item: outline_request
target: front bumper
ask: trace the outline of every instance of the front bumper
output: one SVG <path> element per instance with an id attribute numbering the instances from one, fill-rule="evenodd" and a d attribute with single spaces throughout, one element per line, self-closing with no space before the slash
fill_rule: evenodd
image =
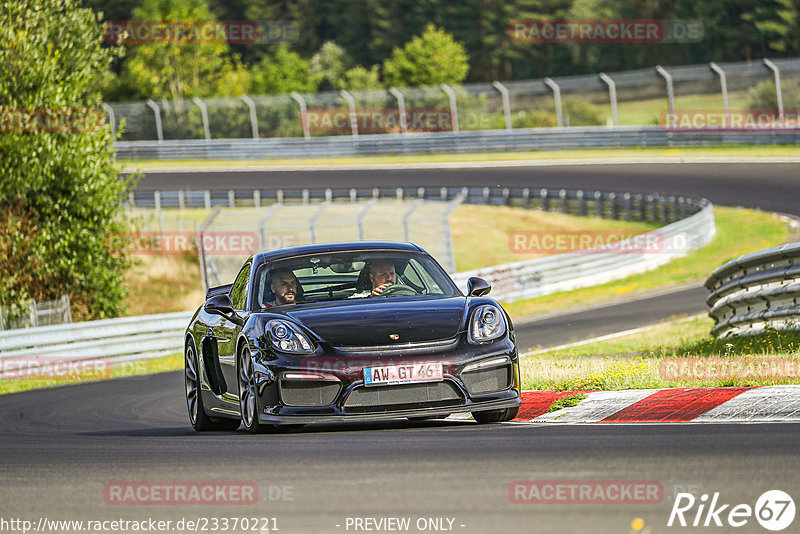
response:
<path id="1" fill-rule="evenodd" d="M 519 368 L 516 346 L 508 337 L 482 345 L 469 344 L 464 337 L 445 344 L 423 344 L 404 350 L 368 350 L 348 351 L 332 347 L 325 347 L 313 356 L 303 358 L 262 351 L 254 360 L 257 386 L 258 419 L 263 424 L 301 424 L 333 422 L 390 420 L 411 417 L 444 417 L 450 414 L 512 408 L 521 404 Z M 438 382 L 392 386 L 364 386 L 363 373 L 364 367 L 442 361 L 444 381 Z M 328 393 L 309 393 L 309 397 L 317 397 L 317 402 L 302 405 L 295 401 L 286 402 L 286 377 L 294 379 L 315 374 L 320 375 L 319 385 Z M 476 380 L 475 367 L 483 373 L 483 363 L 505 361 L 503 365 L 495 364 L 488 372 L 489 381 Z M 502 375 L 500 368 L 507 368 L 507 383 L 499 379 L 493 381 L 499 385 L 492 391 L 492 378 Z M 313 384 L 306 387 L 310 392 L 314 389 Z"/>

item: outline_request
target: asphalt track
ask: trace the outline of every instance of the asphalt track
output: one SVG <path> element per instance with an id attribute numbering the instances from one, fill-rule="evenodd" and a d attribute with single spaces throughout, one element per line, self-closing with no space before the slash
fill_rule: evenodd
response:
<path id="1" fill-rule="evenodd" d="M 652 533 L 677 531 L 764 532 L 752 516 L 744 527 L 667 528 L 675 494 L 686 490 L 698 498 L 719 492 L 719 503 L 731 505 L 720 517 L 725 522 L 731 506 L 742 503 L 752 506 L 766 490 L 780 489 L 800 499 L 800 456 L 797 451 L 798 424 L 543 425 L 514 423 L 481 427 L 468 421 L 311 426 L 291 434 L 250 436 L 241 432 L 194 434 L 187 422 L 181 373 L 175 372 L 0 396 L 0 478 L 0 530 L 12 531 L 2 520 L 72 519 L 77 520 L 144 519 L 173 520 L 172 532 L 178 519 L 277 518 L 278 532 L 367 532 L 347 527 L 348 518 L 411 518 L 409 532 L 442 531 L 446 529 L 419 529 L 418 518 L 452 518 L 451 531 L 467 533 L 523 532 L 582 533 L 629 533 L 633 518 L 641 518 Z M 584 187 L 703 195 L 718 203 L 798 213 L 794 207 L 800 195 L 796 165 L 767 164 L 756 166 L 668 166 L 666 170 L 646 167 L 514 170 L 441 173 L 349 173 L 334 176 L 309 173 L 308 180 L 342 180 L 338 185 L 389 183 L 402 185 L 487 184 L 510 185 Z M 172 483 L 178 481 L 256 483 L 259 497 L 255 505 L 165 504 L 120 505 L 110 501 L 104 490 L 121 482 Z M 510 497 L 511 484 L 517 481 L 653 481 L 663 489 L 655 502 L 579 504 L 562 500 L 557 504 L 515 504 Z M 616 331 L 629 323 L 691 310 L 674 294 L 640 300 L 634 309 L 625 305 L 541 320 L 530 333 L 532 343 L 555 344 L 608 328 Z M 277 185 L 312 186 L 301 174 L 282 175 L 250 178 Z M 206 177 L 226 188 L 241 174 Z M 689 289 L 687 303 L 702 300 L 701 291 Z M 699 508 L 697 504 L 685 515 L 690 524 Z M 223 532 L 209 523 L 198 531 Z M 167 177 L 147 177 L 141 187 Z M 106 532 L 134 532 L 131 526 Z M 786 532 L 798 531 L 799 517 Z M 75 527 L 40 531 L 77 531 Z M 159 189 L 178 188 L 160 184 Z"/>

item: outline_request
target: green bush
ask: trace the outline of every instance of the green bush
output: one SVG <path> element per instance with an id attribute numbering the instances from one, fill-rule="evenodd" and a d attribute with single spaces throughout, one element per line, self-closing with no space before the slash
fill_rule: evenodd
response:
<path id="1" fill-rule="evenodd" d="M 121 179 L 114 159 L 113 138 L 109 125 L 102 123 L 100 90 L 103 74 L 115 53 L 102 47 L 102 29 L 93 11 L 79 7 L 78 0 L 17 0 L 0 5 L 0 107 L 4 113 L 26 121 L 33 116 L 64 120 L 55 125 L 42 122 L 0 123 L 0 248 L 0 304 L 14 316 L 26 299 L 51 300 L 68 293 L 73 304 L 73 319 L 101 318 L 119 315 L 126 292 L 122 275 L 130 263 L 124 251 L 123 227 L 116 221 L 121 199 L 130 183 Z M 81 117 L 96 120 L 66 122 Z"/>
<path id="2" fill-rule="evenodd" d="M 746 102 L 747 108 L 751 110 L 778 110 L 776 88 L 773 80 L 764 80 L 749 90 Z M 784 79 L 781 84 L 783 104 L 785 110 L 795 110 L 800 109 L 800 79 L 792 79 L 788 80 Z"/>

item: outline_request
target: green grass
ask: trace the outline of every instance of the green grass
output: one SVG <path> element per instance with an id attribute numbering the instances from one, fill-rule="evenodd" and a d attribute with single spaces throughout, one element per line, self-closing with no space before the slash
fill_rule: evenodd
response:
<path id="1" fill-rule="evenodd" d="M 670 321 L 631 335 L 568 348 L 521 355 L 521 370 L 524 389 L 559 391 L 640 389 L 674 387 L 757 386 L 783 384 L 800 384 L 800 332 L 770 330 L 757 336 L 716 339 L 708 334 L 713 324 L 710 318 L 703 316 Z"/>
<path id="2" fill-rule="evenodd" d="M 4 378 L 0 374 L 0 394 L 18 392 L 32 389 L 90 382 L 128 376 L 145 375 L 177 370 L 183 368 L 183 354 L 177 353 L 168 356 L 133 362 L 126 362 L 118 367 L 102 370 L 99 365 L 97 372 L 78 374 L 47 376 L 20 378 Z"/>
<path id="3" fill-rule="evenodd" d="M 717 233 L 712 242 L 704 247 L 685 256 L 674 260 L 656 269 L 602 285 L 548 295 L 533 299 L 502 304 L 514 319 L 566 308 L 573 306 L 592 305 L 611 299 L 679 286 L 693 282 L 700 283 L 717 267 L 743 254 L 761 250 L 785 243 L 790 235 L 787 225 L 767 213 L 755 210 L 740 208 L 714 207 Z"/>
<path id="4" fill-rule="evenodd" d="M 556 401 L 548 408 L 547 413 L 553 412 L 565 408 L 577 406 L 583 399 L 587 398 L 587 394 L 575 394 L 573 395 L 569 395 L 560 399 Z"/>
<path id="5" fill-rule="evenodd" d="M 394 164 L 415 163 L 503 161 L 545 161 L 565 159 L 622 158 L 641 158 L 645 161 L 649 158 L 662 157 L 800 157 L 800 147 L 794 146 L 743 146 L 706 147 L 591 149 L 548 151 L 471 153 L 467 154 L 434 154 L 426 155 L 343 157 L 298 159 L 282 158 L 278 159 L 230 160 L 118 160 L 126 168 L 133 169 L 198 167 L 202 168 L 217 167 L 265 165 L 269 166 L 312 165 Z M 650 116 L 652 111 L 645 110 L 638 112 Z"/>
<path id="6" fill-rule="evenodd" d="M 668 102 L 666 98 L 652 99 L 618 103 L 618 117 L 621 125 L 650 125 L 663 124 L 668 107 Z M 721 94 L 694 94 L 696 95 L 675 96 L 675 110 L 681 110 L 712 111 L 716 110 L 723 111 L 723 102 Z M 746 103 L 747 91 L 737 91 L 728 93 L 731 110 L 737 110 L 746 109 Z"/>

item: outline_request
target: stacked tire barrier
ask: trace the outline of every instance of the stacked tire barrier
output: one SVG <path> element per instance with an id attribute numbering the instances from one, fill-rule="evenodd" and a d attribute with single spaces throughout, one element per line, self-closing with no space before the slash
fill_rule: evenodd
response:
<path id="1" fill-rule="evenodd" d="M 706 301 L 710 308 L 709 315 L 716 323 L 711 332 L 716 337 L 753 334 L 761 332 L 768 328 L 790 328 L 800 326 L 800 306 L 798 302 L 800 295 L 800 243 L 790 243 L 739 257 L 715 269 L 704 284 L 711 293 Z"/>

